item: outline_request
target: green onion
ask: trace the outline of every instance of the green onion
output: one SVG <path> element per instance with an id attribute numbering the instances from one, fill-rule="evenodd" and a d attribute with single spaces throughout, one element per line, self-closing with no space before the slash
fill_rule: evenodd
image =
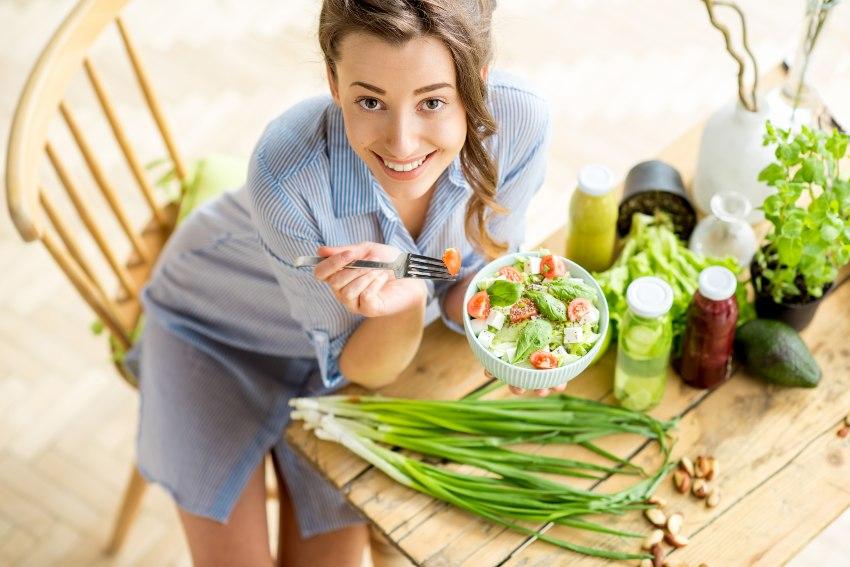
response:
<path id="1" fill-rule="evenodd" d="M 524 526 L 520 522 L 554 524 L 627 538 L 639 538 L 643 536 L 587 520 L 584 516 L 604 514 L 618 515 L 648 507 L 646 501 L 670 469 L 668 433 L 677 421 L 660 421 L 644 414 L 589 400 L 562 395 L 539 399 L 482 400 L 473 397 L 455 401 L 406 400 L 377 397 L 334 396 L 292 399 L 292 419 L 299 419 L 321 439 L 338 442 L 403 485 L 453 505 L 512 530 L 581 554 L 610 559 L 640 559 L 652 557 L 645 553 L 630 553 L 579 545 Z M 606 435 L 633 433 L 658 442 L 664 456 L 664 463 L 652 474 L 591 442 Z M 509 446 L 521 443 L 554 443 L 577 444 L 611 462 L 606 465 L 512 450 Z M 611 494 L 597 493 L 548 478 L 537 473 L 601 480 L 613 474 L 638 475 L 644 478 L 627 489 Z M 473 472 L 459 472 L 389 449 L 398 448 L 474 468 Z"/>

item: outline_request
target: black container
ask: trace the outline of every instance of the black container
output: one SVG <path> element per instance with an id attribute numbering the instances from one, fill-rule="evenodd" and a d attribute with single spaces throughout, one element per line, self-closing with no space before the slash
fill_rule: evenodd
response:
<path id="1" fill-rule="evenodd" d="M 660 160 L 652 160 L 639 163 L 630 169 L 625 179 L 623 196 L 619 205 L 617 225 L 619 236 L 624 237 L 629 233 L 633 214 L 637 212 L 653 215 L 659 211 L 667 213 L 671 218 L 676 233 L 680 239 L 687 241 L 696 223 L 696 212 L 688 197 L 680 174 L 674 167 Z"/>
<path id="2" fill-rule="evenodd" d="M 824 287 L 823 294 L 818 298 L 809 298 L 805 301 L 800 302 L 776 303 L 770 294 L 757 290 L 755 286 L 755 280 L 761 269 L 757 262 L 753 259 L 750 268 L 755 296 L 755 308 L 759 318 L 779 320 L 789 325 L 799 332 L 806 328 L 814 317 L 818 307 L 827 295 L 833 284 L 829 283 Z"/>

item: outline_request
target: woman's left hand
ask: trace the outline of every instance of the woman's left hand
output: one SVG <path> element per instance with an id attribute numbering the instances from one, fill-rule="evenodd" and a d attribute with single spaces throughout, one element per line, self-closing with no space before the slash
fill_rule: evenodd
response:
<path id="1" fill-rule="evenodd" d="M 372 242 L 364 242 L 353 245 L 332 247 L 326 246 L 318 247 L 317 255 L 328 258 L 316 266 L 314 273 L 317 278 L 328 283 L 338 301 L 352 313 L 366 317 L 377 317 L 391 315 L 406 311 L 424 303 L 427 298 L 427 287 L 424 281 L 410 278 L 396 279 L 391 272 L 384 270 L 345 268 L 344 266 L 355 260 L 369 260 L 385 262 L 395 261 L 400 253 L 398 249 L 384 244 Z"/>

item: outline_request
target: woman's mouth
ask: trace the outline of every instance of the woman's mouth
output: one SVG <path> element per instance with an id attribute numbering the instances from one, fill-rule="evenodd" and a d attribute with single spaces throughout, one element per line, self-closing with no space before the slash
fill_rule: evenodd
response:
<path id="1" fill-rule="evenodd" d="M 412 160 L 401 162 L 387 159 L 374 152 L 373 153 L 380 163 L 387 176 L 393 179 L 400 180 L 410 180 L 418 177 L 425 168 L 431 158 L 436 153 L 436 149 L 425 156 Z"/>

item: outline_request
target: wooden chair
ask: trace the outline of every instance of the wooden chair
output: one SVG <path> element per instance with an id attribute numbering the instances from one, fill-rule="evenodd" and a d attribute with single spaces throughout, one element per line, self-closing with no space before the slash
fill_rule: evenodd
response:
<path id="1" fill-rule="evenodd" d="M 63 22 L 41 54 L 25 86 L 14 117 L 8 148 L 6 179 L 9 211 L 17 229 L 25 241 L 41 241 L 75 288 L 108 330 L 114 351 L 129 349 L 140 314 L 139 293 L 175 224 L 178 203 L 156 196 L 154 185 L 131 142 L 138 138 L 122 126 L 103 80 L 88 52 L 95 41 L 111 24 L 116 26 L 129 64 L 153 119 L 151 129 L 162 140 L 182 189 L 187 173 L 130 34 L 119 15 L 128 0 L 81 0 Z M 100 158 L 66 99 L 70 83 L 81 72 L 87 78 L 137 188 L 132 190 L 139 204 L 134 210 L 128 209 L 127 188 L 113 183 L 108 177 Z M 64 122 L 99 192 L 99 204 L 82 190 L 58 148 L 47 136 L 53 119 Z M 134 465 L 107 550 L 112 554 L 119 549 L 136 514 L 146 485 Z M 40 174 L 45 162 L 55 171 L 66 198 L 56 198 Z M 148 209 L 148 221 L 133 227 L 130 212 Z M 115 369 L 132 385 L 136 382 L 119 361 Z M 121 239 L 130 251 L 125 260 L 121 259 Z"/>

